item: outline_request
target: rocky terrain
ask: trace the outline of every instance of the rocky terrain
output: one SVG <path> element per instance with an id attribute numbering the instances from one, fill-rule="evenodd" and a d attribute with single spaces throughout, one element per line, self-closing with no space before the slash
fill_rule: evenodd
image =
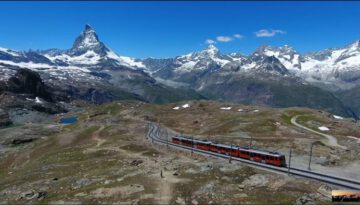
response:
<path id="1" fill-rule="evenodd" d="M 330 192 L 339 188 L 311 180 L 259 170 L 242 164 L 208 157 L 177 150 L 154 144 L 145 137 L 147 120 L 156 121 L 163 127 L 178 133 L 182 133 L 199 138 L 226 143 L 245 145 L 249 144 L 251 137 L 255 147 L 282 152 L 287 155 L 289 148 L 293 149 L 293 165 L 299 167 L 306 167 L 310 145 L 314 143 L 314 160 L 311 167 L 315 170 L 326 170 L 330 173 L 340 175 L 359 180 L 359 157 L 360 141 L 359 122 L 322 111 L 300 108 L 279 109 L 238 104 L 203 101 L 187 101 L 169 104 L 157 105 L 136 101 L 121 101 L 100 105 L 91 105 L 78 112 L 70 112 L 61 116 L 48 116 L 46 121 L 39 123 L 26 123 L 0 130 L 0 185 L 0 203 L 48 203 L 52 204 L 65 203 L 123 203 L 196 204 L 239 203 L 326 204 L 331 204 Z M 334 136 L 345 149 L 329 146 L 323 143 L 324 137 L 301 129 L 291 123 L 292 117 L 301 115 L 296 121 L 305 126 Z M 67 125 L 59 124 L 60 117 L 78 117 L 78 122 Z M 328 131 L 321 131 L 320 127 L 327 127 Z"/>

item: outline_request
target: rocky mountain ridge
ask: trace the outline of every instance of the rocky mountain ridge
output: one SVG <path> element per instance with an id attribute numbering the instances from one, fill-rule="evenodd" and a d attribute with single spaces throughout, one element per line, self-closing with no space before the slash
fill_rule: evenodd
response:
<path id="1" fill-rule="evenodd" d="M 68 94 L 68 96 L 96 103 L 101 103 L 119 99 L 136 99 L 148 102 L 169 102 L 178 100 L 207 98 L 211 99 L 277 107 L 300 106 L 322 109 L 347 116 L 357 117 L 360 113 L 353 113 L 348 97 L 344 103 L 340 97 L 352 95 L 340 95 L 339 92 L 352 92 L 359 83 L 360 77 L 360 55 L 359 40 L 341 49 L 330 49 L 325 51 L 303 55 L 289 46 L 275 47 L 265 45 L 258 48 L 255 52 L 248 56 L 237 53 L 223 54 L 214 45 L 210 45 L 204 50 L 166 59 L 147 58 L 142 60 L 118 55 L 99 40 L 98 34 L 87 24 L 70 49 L 66 50 L 51 49 L 43 51 L 37 51 L 19 52 L 4 48 L 0 48 L 0 80 L 6 80 L 15 74 L 18 69 L 28 68 L 39 73 L 44 82 Z"/>

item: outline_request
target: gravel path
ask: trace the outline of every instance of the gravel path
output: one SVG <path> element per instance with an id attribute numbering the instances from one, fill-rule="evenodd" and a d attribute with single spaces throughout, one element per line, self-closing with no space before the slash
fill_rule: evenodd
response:
<path id="1" fill-rule="evenodd" d="M 314 133 L 322 136 L 328 139 L 324 142 L 326 145 L 334 147 L 338 147 L 343 149 L 347 149 L 346 147 L 338 144 L 337 140 L 334 136 L 322 133 L 318 131 L 311 129 L 300 124 L 296 122 L 297 118 L 301 116 L 302 115 L 297 115 L 291 118 L 291 123 L 296 126 L 298 127 Z"/>

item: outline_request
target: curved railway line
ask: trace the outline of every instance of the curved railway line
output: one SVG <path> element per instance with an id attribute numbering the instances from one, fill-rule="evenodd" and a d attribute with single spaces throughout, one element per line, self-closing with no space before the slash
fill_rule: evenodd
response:
<path id="1" fill-rule="evenodd" d="M 349 179 L 325 174 L 297 168 L 279 167 L 248 160 L 214 152 L 202 150 L 173 143 L 167 139 L 167 135 L 165 136 L 159 125 L 150 121 L 147 125 L 148 130 L 146 136 L 148 138 L 152 140 L 153 142 L 175 148 L 183 150 L 187 150 L 201 154 L 218 158 L 227 159 L 233 161 L 241 162 L 253 167 L 258 168 L 265 170 L 284 174 L 288 174 L 324 182 L 330 184 L 345 188 L 360 190 L 360 181 L 357 181 Z"/>

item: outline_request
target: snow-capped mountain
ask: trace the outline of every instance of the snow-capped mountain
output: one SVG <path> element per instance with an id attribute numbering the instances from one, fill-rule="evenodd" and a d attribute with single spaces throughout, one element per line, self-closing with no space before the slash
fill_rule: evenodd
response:
<path id="1" fill-rule="evenodd" d="M 115 99 L 129 98 L 134 99 L 141 99 L 147 101 L 168 101 L 163 97 L 173 89 L 159 84 L 150 76 L 141 70 L 145 67 L 140 60 L 132 58 L 118 55 L 103 43 L 102 43 L 94 30 L 87 24 L 85 28 L 75 40 L 72 48 L 66 50 L 52 49 L 41 51 L 37 51 L 19 52 L 3 48 L 0 49 L 0 80 L 5 81 L 15 74 L 18 69 L 25 68 L 30 69 L 39 73 L 44 82 L 73 96 L 77 96 L 93 102 L 106 102 Z M 171 99 L 186 97 L 187 93 L 179 91 L 177 97 Z M 145 90 L 151 90 L 151 92 L 145 92 Z"/>
<path id="2" fill-rule="evenodd" d="M 90 25 L 86 25 L 84 30 L 76 39 L 71 49 L 63 51 L 57 50 L 51 50 L 43 51 L 44 56 L 51 60 L 55 64 L 59 65 L 84 66 L 103 67 L 104 65 L 109 66 L 115 67 L 120 66 L 126 66 L 130 68 L 143 68 L 144 66 L 141 61 L 136 59 L 118 55 L 113 51 L 102 43 L 96 33 Z"/>
<path id="3" fill-rule="evenodd" d="M 302 71 L 299 75 L 309 82 L 316 83 L 337 85 L 338 88 L 343 89 L 349 89 L 359 84 L 360 82 L 360 40 L 359 40 L 343 48 L 335 49 L 329 49 L 324 51 L 312 53 L 305 55 L 304 59 L 301 63 L 302 67 Z"/>
<path id="4" fill-rule="evenodd" d="M 255 53 L 261 54 L 270 57 L 274 57 L 278 59 L 288 70 L 294 72 L 298 72 L 301 68 L 301 55 L 291 47 L 287 45 L 278 48 L 265 45 L 266 46 L 261 46 Z"/>
<path id="5" fill-rule="evenodd" d="M 64 80 L 86 81 L 91 83 L 101 79 L 92 73 L 101 71 L 106 73 L 112 70 L 127 70 L 131 69 L 138 73 L 137 68 L 143 67 L 142 63 L 135 59 L 118 55 L 100 41 L 95 31 L 88 25 L 86 25 L 84 30 L 76 39 L 72 48 L 67 50 L 51 49 L 43 51 L 35 51 L 19 52 L 4 48 L 0 48 L 0 65 L 4 67 L 14 66 L 15 67 L 32 69 L 40 72 L 47 77 L 43 79 Z M 3 67 L 2 71 L 4 78 L 8 77 L 9 72 L 5 72 Z"/>
<path id="6" fill-rule="evenodd" d="M 291 67 L 295 69 L 298 66 L 295 58 L 299 58 L 298 54 L 290 48 L 286 47 L 283 49 L 276 50 L 270 47 L 262 47 L 251 55 L 247 56 L 238 53 L 222 54 L 214 45 L 210 45 L 203 50 L 198 52 L 194 52 L 184 55 L 178 56 L 172 59 L 146 59 L 143 61 L 146 68 L 145 69 L 154 76 L 168 79 L 184 81 L 193 81 L 194 77 L 197 79 L 206 74 L 216 72 L 226 73 L 231 74 L 254 73 L 264 72 L 268 73 L 284 75 L 288 73 L 288 68 L 285 67 L 283 62 L 290 62 L 285 65 L 292 65 Z"/>
<path id="7" fill-rule="evenodd" d="M 0 80 L 5 80 L 12 76 L 19 68 L 29 68 L 39 73 L 45 83 L 62 89 L 66 89 L 69 94 L 84 96 L 92 101 L 101 98 L 100 102 L 116 99 L 115 93 L 121 93 L 148 101 L 165 102 L 164 95 L 177 95 L 181 92 L 168 92 L 175 87 L 184 87 L 195 90 L 208 98 L 275 106 L 306 106 L 336 111 L 339 114 L 344 113 L 351 115 L 347 109 L 332 92 L 336 90 L 352 90 L 360 84 L 360 41 L 355 42 L 343 48 L 337 49 L 329 49 L 319 52 L 302 55 L 288 45 L 282 47 L 262 46 L 249 55 L 243 55 L 239 53 L 223 54 L 214 45 L 210 45 L 205 49 L 172 58 L 162 59 L 147 58 L 142 60 L 119 55 L 100 41 L 100 39 L 94 30 L 87 24 L 85 28 L 75 40 L 71 48 L 66 50 L 52 49 L 41 51 L 16 51 L 0 47 Z M 198 96 L 198 94 L 184 92 L 178 98 L 182 99 L 191 96 Z"/>
<path id="8" fill-rule="evenodd" d="M 330 109 L 337 107 L 337 113 L 351 113 L 331 92 L 340 89 L 349 89 L 359 84 L 360 68 L 358 61 L 360 57 L 358 41 L 341 49 L 332 49 L 314 54 L 302 55 L 288 45 L 281 47 L 261 46 L 255 52 L 248 56 L 237 53 L 223 54 L 213 44 L 201 51 L 191 53 L 168 59 L 147 59 L 143 61 L 145 68 L 152 76 L 175 83 L 185 83 L 199 92 L 223 100 L 278 106 L 307 106 L 315 108 Z"/>
<path id="9" fill-rule="evenodd" d="M 343 48 L 335 49 L 328 49 L 323 51 L 302 55 L 290 46 L 286 45 L 282 47 L 274 47 L 266 45 L 259 47 L 255 52 L 248 56 L 237 53 L 223 54 L 216 47 L 212 45 L 201 51 L 179 56 L 171 59 L 145 59 L 143 62 L 148 72 L 157 77 L 183 81 L 182 79 L 189 80 L 194 80 L 190 77 L 192 73 L 198 77 L 200 72 L 202 75 L 209 72 L 219 72 L 231 74 L 252 73 L 257 73 L 262 72 L 283 75 L 290 75 L 303 79 L 305 83 L 310 83 L 329 90 L 348 89 L 352 88 L 360 83 L 360 40 L 359 40 Z M 186 78 L 182 78 L 181 75 L 186 75 Z"/>

